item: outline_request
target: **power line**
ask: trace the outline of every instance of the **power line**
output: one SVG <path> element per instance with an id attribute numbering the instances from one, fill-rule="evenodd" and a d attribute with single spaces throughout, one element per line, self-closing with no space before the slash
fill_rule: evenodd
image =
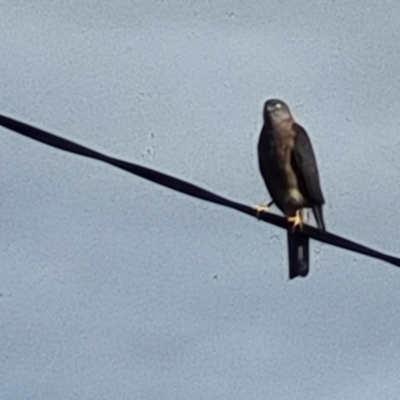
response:
<path id="1" fill-rule="evenodd" d="M 270 213 L 262 213 L 258 216 L 256 210 L 251 207 L 225 198 L 195 185 L 182 180 L 137 164 L 127 162 L 101 153 L 30 125 L 0 114 L 0 125 L 22 135 L 56 148 L 69 152 L 104 162 L 143 178 L 174 190 L 206 201 L 234 209 L 238 211 L 260 219 L 266 222 L 285 229 L 290 228 L 286 219 L 280 216 Z M 400 259 L 377 251 L 329 232 L 324 232 L 308 225 L 304 225 L 300 234 L 325 243 L 387 262 L 400 268 Z"/>

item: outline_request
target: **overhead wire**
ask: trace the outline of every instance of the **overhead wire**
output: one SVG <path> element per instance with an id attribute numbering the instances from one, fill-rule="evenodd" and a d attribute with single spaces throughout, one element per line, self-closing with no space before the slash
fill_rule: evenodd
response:
<path id="1" fill-rule="evenodd" d="M 104 154 L 31 125 L 0 114 L 0 125 L 14 132 L 58 149 L 100 161 L 121 169 L 145 179 L 179 192 L 199 199 L 230 208 L 257 218 L 263 221 L 281 228 L 286 229 L 290 228 L 286 219 L 278 215 L 267 212 L 260 213 L 252 207 L 230 200 L 198 186 L 167 174 L 140 165 L 115 158 Z M 318 241 L 387 262 L 400 268 L 400 258 L 394 257 L 329 232 L 320 230 L 308 225 L 304 225 L 302 229 L 301 234 Z"/>

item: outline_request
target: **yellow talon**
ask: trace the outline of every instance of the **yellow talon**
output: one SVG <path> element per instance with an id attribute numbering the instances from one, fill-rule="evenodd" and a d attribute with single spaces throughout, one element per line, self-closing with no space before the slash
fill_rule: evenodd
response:
<path id="1" fill-rule="evenodd" d="M 301 210 L 297 210 L 295 216 L 291 217 L 288 217 L 288 221 L 292 223 L 293 223 L 293 228 L 292 226 L 293 232 L 297 226 L 301 229 L 304 224 L 303 219 L 302 211 Z"/>
<path id="2" fill-rule="evenodd" d="M 257 216 L 258 219 L 260 215 L 260 214 L 264 212 L 268 212 L 269 210 L 269 208 L 267 204 L 261 204 L 259 205 L 253 205 L 252 208 L 256 210 Z"/>

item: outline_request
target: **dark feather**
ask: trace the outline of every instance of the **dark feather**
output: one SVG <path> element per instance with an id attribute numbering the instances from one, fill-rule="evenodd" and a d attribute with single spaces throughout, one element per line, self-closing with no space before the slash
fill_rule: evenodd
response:
<path id="1" fill-rule="evenodd" d="M 305 235 L 298 231 L 293 232 L 290 228 L 287 232 L 288 244 L 289 270 L 289 279 L 292 279 L 298 276 L 306 277 L 309 271 L 309 237 Z"/>
<path id="2" fill-rule="evenodd" d="M 325 203 L 320 184 L 316 160 L 311 143 L 307 133 L 300 125 L 294 123 L 293 128 L 296 133 L 295 141 L 293 150 L 293 154 L 295 163 L 295 168 L 298 176 L 305 186 L 306 191 L 308 195 L 308 199 L 312 205 L 317 204 L 321 205 Z"/>
<path id="3" fill-rule="evenodd" d="M 317 223 L 318 228 L 324 231 L 326 230 L 325 227 L 324 219 L 323 218 L 322 205 L 316 205 L 312 207 L 312 208 L 315 219 Z"/>
<path id="4" fill-rule="evenodd" d="M 325 203 L 320 184 L 318 171 L 315 157 L 311 143 L 306 131 L 299 125 L 294 123 L 293 128 L 296 133 L 295 141 L 292 156 L 292 166 L 298 179 L 300 189 L 303 194 L 309 203 L 308 206 L 312 209 L 318 228 L 325 231 L 325 226 L 323 217 L 322 206 Z"/>
<path id="5" fill-rule="evenodd" d="M 265 124 L 262 129 L 259 139 L 258 146 L 258 154 L 259 168 L 270 195 L 273 201 L 280 210 L 285 213 L 286 181 L 283 172 L 279 167 L 276 150 L 277 146 L 276 139 L 269 125 Z"/>

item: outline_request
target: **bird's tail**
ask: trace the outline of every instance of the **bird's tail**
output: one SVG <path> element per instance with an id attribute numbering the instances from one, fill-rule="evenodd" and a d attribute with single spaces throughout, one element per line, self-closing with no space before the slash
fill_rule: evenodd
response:
<path id="1" fill-rule="evenodd" d="M 289 269 L 289 279 L 292 279 L 298 276 L 306 277 L 309 271 L 309 237 L 305 235 L 300 231 L 292 231 L 290 227 L 287 231 L 288 247 Z"/>
<path id="2" fill-rule="evenodd" d="M 320 205 L 316 205 L 318 206 L 314 206 L 312 209 L 317 225 L 320 230 L 325 231 L 325 225 L 323 217 L 322 206 Z"/>

